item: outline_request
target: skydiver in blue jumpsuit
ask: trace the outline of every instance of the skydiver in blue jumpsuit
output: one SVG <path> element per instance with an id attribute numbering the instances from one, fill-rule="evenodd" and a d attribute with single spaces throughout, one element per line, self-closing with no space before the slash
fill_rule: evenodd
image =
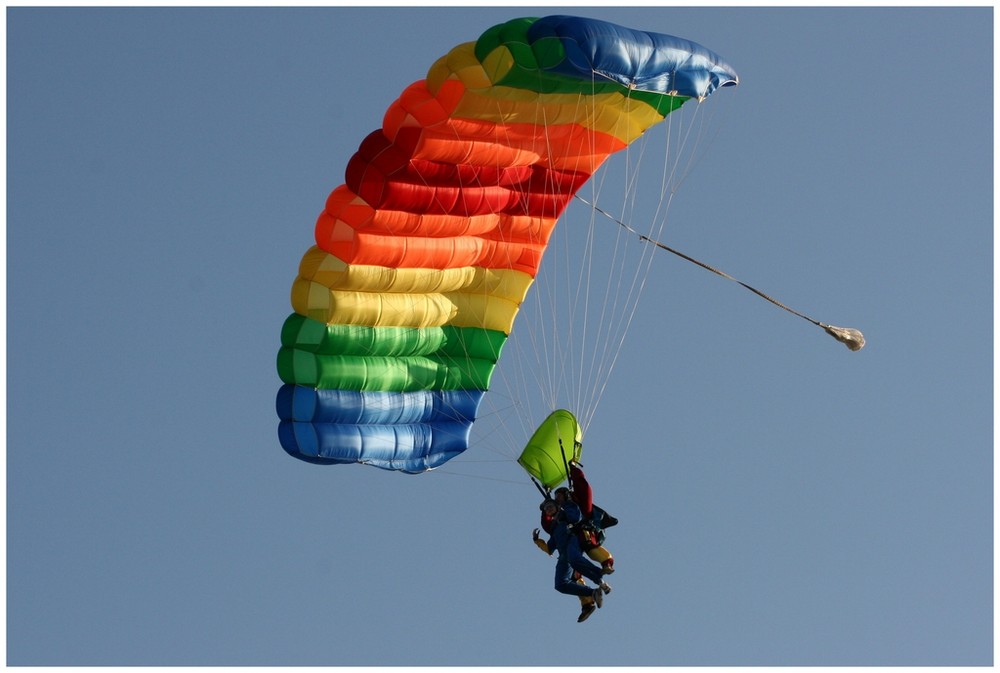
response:
<path id="1" fill-rule="evenodd" d="M 610 593 L 611 587 L 603 579 L 603 569 L 586 558 L 580 546 L 579 538 L 573 526 L 582 522 L 583 516 L 578 505 L 557 491 L 555 504 L 558 508 L 554 518 L 554 524 L 547 546 L 550 550 L 555 549 L 559 555 L 555 571 L 555 589 L 561 593 L 583 597 L 591 597 L 597 607 L 602 607 L 604 595 Z M 596 584 L 596 589 L 577 582 L 574 577 L 574 571 Z M 533 532 L 534 539 L 538 542 L 538 529 Z"/>

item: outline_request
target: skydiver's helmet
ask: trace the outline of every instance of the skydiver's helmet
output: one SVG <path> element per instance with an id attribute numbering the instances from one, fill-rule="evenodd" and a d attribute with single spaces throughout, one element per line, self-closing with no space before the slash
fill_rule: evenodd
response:
<path id="1" fill-rule="evenodd" d="M 545 513 L 553 517 L 558 509 L 558 506 L 556 502 L 550 498 L 546 498 L 540 505 L 540 510 Z"/>
<path id="2" fill-rule="evenodd" d="M 567 502 L 571 500 L 569 488 L 564 487 L 559 488 L 555 490 L 556 502 Z"/>

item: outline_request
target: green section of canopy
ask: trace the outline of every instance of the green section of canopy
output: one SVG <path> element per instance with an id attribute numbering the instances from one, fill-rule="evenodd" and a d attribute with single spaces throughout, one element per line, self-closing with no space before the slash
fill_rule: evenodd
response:
<path id="1" fill-rule="evenodd" d="M 415 356 L 441 354 L 456 357 L 470 357 L 497 360 L 507 337 L 503 332 L 479 328 L 446 326 L 421 328 L 379 327 L 348 325 L 329 325 L 292 313 L 282 327 L 281 340 L 284 347 L 326 355 L 395 356 Z"/>
<path id="2" fill-rule="evenodd" d="M 282 345 L 277 358 L 278 373 L 283 382 L 322 389 L 405 392 L 420 390 L 487 390 L 497 361 L 507 338 L 503 332 L 478 328 L 462 328 L 451 326 L 420 328 L 371 327 L 344 325 L 328 325 L 294 314 L 287 319 L 282 331 Z"/>
<path id="3" fill-rule="evenodd" d="M 555 411 L 547 417 L 534 433 L 518 459 L 518 463 L 547 489 L 551 489 L 568 479 L 566 463 L 571 460 L 579 461 L 582 451 L 582 431 L 574 415 L 569 411 L 560 409 Z"/>
<path id="4" fill-rule="evenodd" d="M 544 93 L 577 93 L 588 95 L 617 92 L 645 103 L 664 116 L 681 106 L 690 97 L 628 88 L 616 82 L 596 77 L 592 80 L 583 80 L 551 71 L 567 58 L 562 42 L 557 36 L 546 37 L 532 41 L 527 34 L 537 18 L 518 18 L 493 27 L 485 32 L 476 43 L 475 55 L 483 63 L 493 50 L 502 47 L 507 49 L 514 61 L 514 66 L 493 84 L 497 86 L 506 86 Z"/>
<path id="5" fill-rule="evenodd" d="M 277 361 L 278 373 L 283 382 L 321 389 L 402 392 L 422 390 L 488 390 L 496 360 L 464 357 L 459 358 L 443 355 L 404 357 L 324 355 L 283 347 L 279 351 Z"/>

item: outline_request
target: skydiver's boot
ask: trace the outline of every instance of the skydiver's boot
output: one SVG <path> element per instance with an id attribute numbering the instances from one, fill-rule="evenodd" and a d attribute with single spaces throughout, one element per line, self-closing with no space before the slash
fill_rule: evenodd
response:
<path id="1" fill-rule="evenodd" d="M 608 575 L 612 574 L 615 571 L 613 559 L 609 558 L 602 563 L 602 570 L 603 574 Z"/>
<path id="2" fill-rule="evenodd" d="M 612 589 L 610 585 L 606 582 L 602 581 L 601 586 L 600 584 L 599 590 L 604 594 L 610 594 Z"/>
<path id="3" fill-rule="evenodd" d="M 589 618 L 591 614 L 597 610 L 596 605 L 592 602 L 583 606 L 580 614 L 577 621 L 582 622 Z"/>
<path id="4" fill-rule="evenodd" d="M 603 599 L 604 593 L 600 587 L 599 587 L 594 590 L 592 597 L 595 605 L 600 609 L 603 605 Z"/>

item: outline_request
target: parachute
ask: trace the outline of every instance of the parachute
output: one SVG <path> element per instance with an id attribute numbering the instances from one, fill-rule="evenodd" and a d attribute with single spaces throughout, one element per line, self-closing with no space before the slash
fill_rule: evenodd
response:
<path id="1" fill-rule="evenodd" d="M 689 99 L 702 100 L 719 88 L 738 84 L 737 74 L 717 55 L 694 42 L 584 18 L 552 16 L 516 19 L 489 29 L 476 41 L 458 45 L 432 65 L 425 78 L 407 87 L 385 113 L 382 127 L 366 137 L 347 165 L 345 183 L 332 191 L 315 226 L 315 245 L 304 254 L 290 294 L 293 312 L 283 324 L 276 368 L 283 383 L 276 400 L 280 446 L 293 457 L 319 464 L 360 463 L 414 474 L 433 469 L 463 452 L 520 307 L 534 281 L 555 224 L 574 194 L 612 154 L 619 152 Z M 552 427 L 580 442 L 578 434 L 556 420 Z"/>

